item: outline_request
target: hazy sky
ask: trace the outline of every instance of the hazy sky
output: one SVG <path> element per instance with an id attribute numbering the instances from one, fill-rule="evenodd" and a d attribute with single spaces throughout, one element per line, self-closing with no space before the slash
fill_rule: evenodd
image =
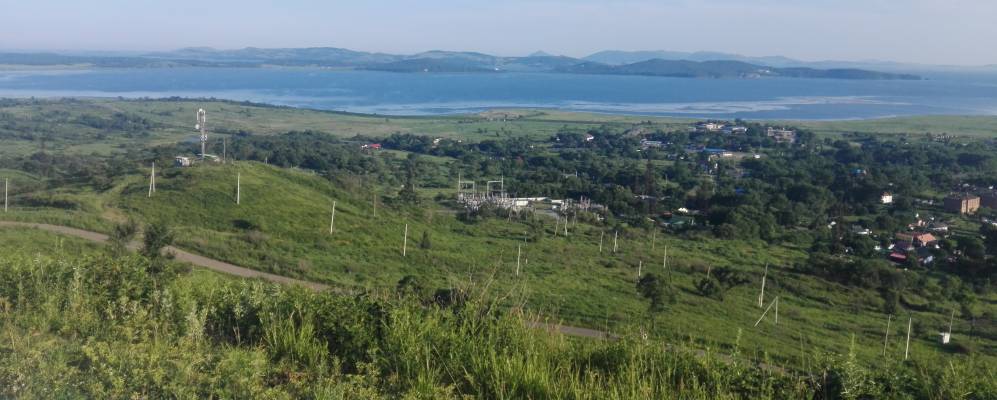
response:
<path id="1" fill-rule="evenodd" d="M 61 0 L 0 0 L 0 49 L 91 50 L 163 50 L 191 46 L 208 46 L 221 48 L 334 46 L 359 50 L 410 53 L 433 49 L 478 51 L 502 55 L 522 55 L 538 50 L 579 57 L 602 49 L 699 51 L 704 50 L 732 52 L 753 56 L 782 55 L 807 60 L 860 60 L 873 59 L 912 62 L 956 64 L 997 64 L 997 0 L 574 0 L 368 0 L 348 1 L 290 0 L 277 1 L 231 0 Z"/>

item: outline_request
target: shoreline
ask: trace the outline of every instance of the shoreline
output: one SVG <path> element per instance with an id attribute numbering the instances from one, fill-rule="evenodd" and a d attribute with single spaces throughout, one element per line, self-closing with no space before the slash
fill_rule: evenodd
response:
<path id="1" fill-rule="evenodd" d="M 94 101 L 190 101 L 223 102 L 260 107 L 288 109 L 374 118 L 435 119 L 455 119 L 480 116 L 487 113 L 558 113 L 576 117 L 591 116 L 629 118 L 645 118 L 667 122 L 683 122 L 703 120 L 741 120 L 754 122 L 805 123 L 832 123 L 867 122 L 925 118 L 997 118 L 997 113 L 989 114 L 934 113 L 914 114 L 889 114 L 867 117 L 819 118 L 764 118 L 738 117 L 723 113 L 681 115 L 657 113 L 644 113 L 633 111 L 585 110 L 568 107 L 548 106 L 509 106 L 497 104 L 493 106 L 471 106 L 453 109 L 460 111 L 432 113 L 397 114 L 354 111 L 348 109 L 320 108 L 304 105 L 298 105 L 233 98 L 196 95 L 180 93 L 169 95 L 157 92 L 125 92 L 115 95 L 110 92 L 71 94 L 63 94 L 59 91 L 50 95 L 41 94 L 37 91 L 23 94 L 12 94 L 0 88 L 0 100 L 46 100 L 50 101 L 69 100 Z M 686 103 L 663 103 L 677 105 Z"/>

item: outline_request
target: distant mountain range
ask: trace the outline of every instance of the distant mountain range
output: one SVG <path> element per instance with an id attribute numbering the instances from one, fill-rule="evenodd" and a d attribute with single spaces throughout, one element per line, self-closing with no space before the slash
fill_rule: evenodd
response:
<path id="1" fill-rule="evenodd" d="M 580 59 L 554 55 L 539 51 L 524 57 L 503 57 L 474 52 L 431 51 L 410 55 L 375 53 L 328 47 L 312 48 L 249 48 L 230 50 L 195 47 L 172 51 L 122 56 L 101 54 L 11 53 L 0 53 L 0 65 L 89 65 L 98 67 L 137 68 L 162 67 L 261 67 L 269 66 L 318 67 L 416 73 L 450 72 L 471 73 L 531 72 L 653 76 L 699 78 L 760 78 L 769 77 L 859 79 L 921 79 L 917 76 L 903 73 L 874 71 L 843 64 L 818 68 L 816 63 L 806 63 L 783 57 L 748 57 L 731 54 L 708 52 L 689 53 L 661 51 L 604 51 Z"/>

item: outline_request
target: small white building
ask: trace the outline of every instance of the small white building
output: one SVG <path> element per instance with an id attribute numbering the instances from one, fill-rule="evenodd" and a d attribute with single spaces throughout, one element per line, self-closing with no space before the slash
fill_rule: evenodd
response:
<path id="1" fill-rule="evenodd" d="M 174 161 L 174 165 L 177 167 L 189 167 L 193 164 L 193 160 L 189 157 L 181 156 L 177 156 Z"/>
<path id="2" fill-rule="evenodd" d="M 795 142 L 796 138 L 796 132 L 792 130 L 785 129 L 779 128 L 768 127 L 766 131 L 766 135 L 771 138 L 780 143 L 791 143 Z"/>
<path id="3" fill-rule="evenodd" d="M 719 131 L 723 129 L 725 125 L 723 123 L 713 122 L 701 122 L 696 125 L 697 129 L 701 131 L 714 132 Z"/>
<path id="4" fill-rule="evenodd" d="M 893 196 L 892 194 L 888 192 L 884 192 L 881 196 L 881 203 L 884 204 L 892 204 L 893 202 Z"/>

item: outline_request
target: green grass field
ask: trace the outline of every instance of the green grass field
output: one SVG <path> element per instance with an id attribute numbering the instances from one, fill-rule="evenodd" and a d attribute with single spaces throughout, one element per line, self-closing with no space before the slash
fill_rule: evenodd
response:
<path id="1" fill-rule="evenodd" d="M 846 287 L 789 271 L 788 266 L 806 259 L 805 252 L 792 246 L 701 238 L 693 240 L 656 233 L 653 250 L 649 231 L 627 229 L 621 232 L 618 253 L 612 254 L 612 228 L 580 223 L 570 226 L 567 238 L 560 229 L 556 237 L 551 217 L 538 216 L 545 226 L 540 241 L 524 243 L 523 238 L 531 228 L 525 221 L 488 219 L 475 223 L 463 222 L 426 198 L 422 208 L 389 207 L 387 193 L 381 192 L 377 215 L 374 219 L 369 188 L 351 184 L 333 185 L 326 179 L 304 171 L 288 170 L 251 162 L 240 163 L 165 170 L 157 181 L 157 193 L 150 199 L 143 177 L 127 179 L 106 194 L 78 193 L 79 202 L 94 204 L 94 208 L 79 212 L 86 217 L 61 222 L 92 229 L 110 226 L 105 216 L 131 216 L 145 222 L 168 221 L 176 232 L 180 248 L 265 271 L 347 287 L 390 289 L 405 275 L 415 276 L 428 287 L 484 286 L 507 306 L 523 307 L 576 325 L 613 330 L 643 328 L 670 339 L 695 342 L 698 347 L 732 348 L 740 331 L 741 350 L 745 355 L 792 365 L 805 358 L 801 348 L 843 353 L 855 334 L 858 357 L 867 362 L 880 362 L 886 321 L 877 292 Z M 677 302 L 660 313 L 648 314 L 648 304 L 634 289 L 639 266 L 646 272 L 670 275 L 677 290 Z M 914 312 L 918 327 L 912 346 L 914 354 L 943 355 L 935 333 L 948 323 L 944 311 L 957 305 L 935 304 L 931 312 Z M 708 268 L 729 267 L 747 274 L 751 283 L 729 290 L 723 302 L 702 296 L 693 289 Z M 765 264 L 770 264 L 766 302 L 780 296 L 779 324 L 775 326 L 771 315 L 757 327 L 753 326 L 762 311 L 757 305 L 757 287 Z M 21 210 L 15 207 L 11 214 L 22 220 L 51 220 L 59 211 L 45 209 Z M 894 322 L 889 354 L 892 358 L 902 353 L 902 327 Z M 990 357 L 997 352 L 994 341 L 974 337 L 976 352 Z M 954 335 L 968 341 L 968 322 L 958 321 Z M 328 233 L 332 201 L 337 201 L 335 233 Z M 515 275 L 517 247 L 524 249 L 520 276 Z M 432 247 L 424 250 L 418 246 L 423 233 L 428 231 Z M 410 226 L 406 256 L 401 255 L 405 225 Z M 241 176 L 240 204 L 235 204 L 236 175 Z M 662 262 L 667 247 L 670 269 L 664 272 Z M 599 253 L 599 240 L 603 231 L 603 252 Z"/>
<path id="2" fill-rule="evenodd" d="M 835 121 L 784 121 L 785 124 L 809 129 L 819 134 L 835 134 L 857 132 L 891 134 L 911 134 L 918 135 L 930 133 L 936 135 L 945 134 L 977 138 L 997 138 L 997 117 L 989 116 L 920 116 L 916 117 L 906 117 L 863 120 Z"/>
<path id="3" fill-rule="evenodd" d="M 787 266 L 806 259 L 805 250 L 790 245 L 656 234 L 653 246 L 649 231 L 626 229 L 621 232 L 619 252 L 610 253 L 612 228 L 580 222 L 555 236 L 553 218 L 537 217 L 544 224 L 538 241 L 523 243 L 532 228 L 526 221 L 491 219 L 470 223 L 459 221 L 453 213 L 428 199 L 439 190 L 425 190 L 422 208 L 395 207 L 385 203 L 398 188 L 370 188 L 355 179 L 336 184 L 306 171 L 287 170 L 250 162 L 161 171 L 155 196 L 148 198 L 145 175 L 122 176 L 106 191 L 70 186 L 50 188 L 42 177 L 4 170 L 17 188 L 11 209 L 2 219 L 56 223 L 105 232 L 129 216 L 144 222 L 167 221 L 177 233 L 177 245 L 195 252 L 256 269 L 348 287 L 390 289 L 403 277 L 412 274 L 431 287 L 472 286 L 486 288 L 507 306 L 520 306 L 572 324 L 616 330 L 644 327 L 661 336 L 702 347 L 731 348 L 740 336 L 740 350 L 761 359 L 767 353 L 781 363 L 795 364 L 812 349 L 845 354 L 854 336 L 857 354 L 863 362 L 880 363 L 886 322 L 878 292 L 847 287 L 790 271 Z M 87 100 L 75 102 L 44 102 L 0 108 L 23 127 L 36 127 L 53 135 L 46 141 L 47 151 L 64 154 L 117 151 L 189 139 L 195 135 L 191 125 L 196 107 L 208 109 L 209 126 L 265 134 L 314 129 L 345 137 L 403 132 L 475 140 L 511 136 L 545 138 L 563 127 L 582 129 L 607 124 L 624 129 L 647 119 L 663 129 L 681 129 L 691 121 L 683 120 L 526 110 L 496 111 L 473 116 L 439 117 L 379 117 L 294 109 L 247 106 L 228 102 Z M 930 118 L 897 120 L 798 123 L 823 134 L 858 129 L 887 133 L 947 126 L 948 133 L 997 137 L 994 120 L 985 117 L 951 120 Z M 662 313 L 650 314 L 635 288 L 638 269 L 664 274 L 661 261 L 667 248 L 678 301 Z M 916 329 L 912 343 L 912 355 L 948 356 L 937 343 L 937 332 L 947 325 L 949 312 L 957 304 L 935 303 L 926 312 L 913 312 Z M 746 273 L 751 283 L 731 289 L 723 302 L 697 295 L 693 285 L 712 268 L 729 267 Z M 987 360 L 997 360 L 997 342 L 992 321 L 971 337 L 968 321 L 957 320 L 953 335 Z M 116 113 L 142 117 L 154 127 L 147 132 L 125 132 L 92 128 L 75 123 L 82 114 L 108 118 Z M 761 312 L 757 305 L 757 287 L 765 264 L 771 265 L 766 297 L 780 296 L 779 325 L 768 319 L 753 327 Z M 0 154 L 26 154 L 41 148 L 37 138 L 3 139 Z M 902 324 L 894 323 L 887 354 L 894 359 L 902 354 Z M 332 202 L 337 201 L 336 230 L 328 233 Z M 241 204 L 235 205 L 236 175 L 242 175 Z M 518 246 L 523 246 L 523 265 L 518 277 L 515 272 Z M 406 256 L 401 255 L 405 225 L 410 228 Z M 424 231 L 430 235 L 430 249 L 418 247 Z M 55 242 L 38 239 L 38 253 Z M 377 217 L 373 216 L 372 197 L 379 197 Z M 448 159 L 426 158 L 442 168 Z M 981 303 L 992 309 L 997 299 L 987 298 Z M 603 253 L 599 252 L 599 239 L 604 233 Z M 405 157 L 404 152 L 389 152 L 392 156 Z"/>

